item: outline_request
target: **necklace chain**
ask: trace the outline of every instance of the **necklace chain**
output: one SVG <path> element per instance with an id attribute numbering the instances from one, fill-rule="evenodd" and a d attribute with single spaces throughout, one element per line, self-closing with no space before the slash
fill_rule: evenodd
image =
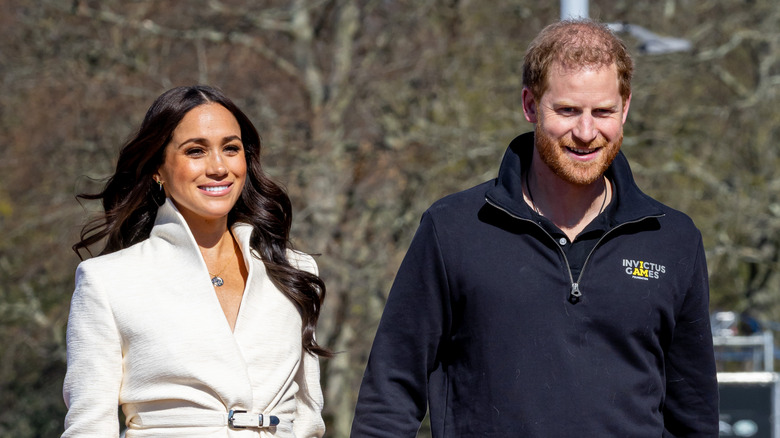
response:
<path id="1" fill-rule="evenodd" d="M 227 268 L 231 261 L 231 256 L 228 260 L 225 264 L 216 274 L 212 274 L 209 270 L 209 274 L 211 278 L 211 282 L 214 287 L 221 287 L 224 283 L 224 279 L 219 275 Z M 234 252 L 235 252 L 235 247 L 236 243 L 231 231 L 230 234 Z"/>
<path id="2" fill-rule="evenodd" d="M 545 216 L 539 212 L 538 207 L 534 200 L 531 190 L 529 182 L 529 176 L 530 170 L 525 172 L 525 182 L 528 193 L 529 198 L 532 204 L 535 213 L 541 216 Z M 601 213 L 604 209 L 606 202 L 608 192 L 606 184 L 606 178 L 602 176 L 602 180 L 604 187 L 604 195 L 602 201 L 602 203 L 596 216 Z"/>

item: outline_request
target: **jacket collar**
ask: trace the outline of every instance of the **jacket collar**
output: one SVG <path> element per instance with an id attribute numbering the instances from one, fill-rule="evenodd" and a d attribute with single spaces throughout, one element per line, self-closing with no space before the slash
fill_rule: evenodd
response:
<path id="1" fill-rule="evenodd" d="M 487 191 L 486 198 L 489 203 L 516 217 L 530 220 L 532 216 L 531 208 L 523 199 L 522 189 L 523 173 L 530 165 L 534 143 L 534 132 L 528 132 L 517 137 L 511 142 L 505 153 L 500 166 L 499 173 L 494 186 Z M 617 203 L 612 219 L 614 224 L 618 224 L 640 220 L 646 217 L 654 217 L 663 216 L 664 212 L 658 207 L 657 203 L 642 192 L 636 185 L 629 165 L 625 156 L 621 150 L 605 174 L 614 184 L 616 196 L 612 201 Z"/>
<path id="2" fill-rule="evenodd" d="M 196 241 L 184 218 L 169 198 L 166 198 L 165 203 L 159 207 L 153 228 L 150 234 L 150 239 L 160 239 L 180 249 L 183 263 L 189 263 L 193 266 L 200 266 L 204 269 L 207 269 Z M 245 223 L 237 222 L 230 228 L 241 248 L 247 266 L 251 267 L 249 255 L 253 253 L 250 246 L 250 239 L 253 228 Z"/>

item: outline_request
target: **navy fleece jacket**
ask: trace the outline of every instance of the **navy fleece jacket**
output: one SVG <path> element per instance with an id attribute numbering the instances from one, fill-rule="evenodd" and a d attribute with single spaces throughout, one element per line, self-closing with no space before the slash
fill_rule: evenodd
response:
<path id="1" fill-rule="evenodd" d="M 708 287 L 705 257 L 700 233 L 688 217 L 649 198 L 635 186 L 626 158 L 620 153 L 606 173 L 616 188 L 609 229 L 595 246 L 577 279 L 572 276 L 559 244 L 536 223 L 522 197 L 521 161 L 529 162 L 533 146 L 532 132 L 514 139 L 503 158 L 498 178 L 436 202 L 425 214 L 395 280 L 375 338 L 361 388 L 352 430 L 352 437 L 414 437 L 428 408 L 433 437 L 715 437 L 718 433 L 718 394 L 708 311 Z M 575 304 L 569 299 L 574 283 L 582 295 Z"/>

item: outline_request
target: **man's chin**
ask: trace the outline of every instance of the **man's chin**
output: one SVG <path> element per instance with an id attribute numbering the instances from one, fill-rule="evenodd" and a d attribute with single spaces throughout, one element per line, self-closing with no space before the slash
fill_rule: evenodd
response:
<path id="1" fill-rule="evenodd" d="M 562 170 L 555 172 L 558 177 L 567 182 L 573 185 L 582 186 L 588 186 L 592 184 L 597 181 L 601 177 L 602 173 L 596 172 L 589 172 L 585 173 Z"/>
<path id="2" fill-rule="evenodd" d="M 558 157 L 563 159 L 556 162 L 547 162 L 548 165 L 559 178 L 571 184 L 581 186 L 587 186 L 597 182 L 608 169 L 617 154 L 617 149 L 612 152 L 605 147 L 601 152 L 603 154 L 608 154 L 590 162 L 584 162 L 575 160 L 568 157 Z"/>

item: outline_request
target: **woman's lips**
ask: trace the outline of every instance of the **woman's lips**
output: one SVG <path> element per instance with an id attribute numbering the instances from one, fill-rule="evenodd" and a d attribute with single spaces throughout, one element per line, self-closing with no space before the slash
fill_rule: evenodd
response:
<path id="1" fill-rule="evenodd" d="M 205 185 L 199 186 L 199 189 L 209 195 L 215 196 L 222 195 L 231 190 L 232 183 L 223 183 L 225 184 L 213 185 Z"/>

